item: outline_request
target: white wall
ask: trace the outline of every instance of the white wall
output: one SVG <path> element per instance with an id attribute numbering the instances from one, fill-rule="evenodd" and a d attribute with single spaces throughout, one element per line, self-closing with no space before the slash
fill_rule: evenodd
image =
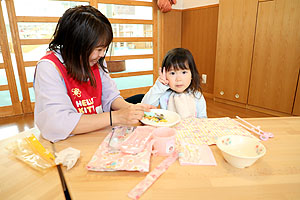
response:
<path id="1" fill-rule="evenodd" d="M 185 9 L 204 6 L 210 5 L 219 4 L 219 0 L 177 0 L 177 1 L 176 5 L 173 5 L 172 8 L 175 9 Z"/>

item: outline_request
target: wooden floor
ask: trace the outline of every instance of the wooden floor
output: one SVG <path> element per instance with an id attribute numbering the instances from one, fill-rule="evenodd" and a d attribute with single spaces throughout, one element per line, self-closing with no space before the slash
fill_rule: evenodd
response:
<path id="1" fill-rule="evenodd" d="M 267 117 L 275 117 L 272 115 L 263 113 L 255 111 L 226 104 L 214 101 L 213 99 L 208 98 L 206 99 L 207 107 L 207 112 L 208 118 L 214 118 L 227 117 L 234 118 L 237 116 L 241 117 L 242 118 L 248 118 Z"/>
<path id="2" fill-rule="evenodd" d="M 213 118 L 228 117 L 233 118 L 237 115 L 243 118 L 267 117 L 272 117 L 272 115 L 270 115 L 242 108 L 213 101 L 212 99 L 206 99 L 207 105 L 207 114 L 209 118 Z M 10 117 L 6 117 L 0 118 L 0 140 L 4 139 L 11 136 L 18 134 L 18 133 L 29 129 L 34 127 L 34 119 L 33 114 L 26 114 L 26 115 Z"/>

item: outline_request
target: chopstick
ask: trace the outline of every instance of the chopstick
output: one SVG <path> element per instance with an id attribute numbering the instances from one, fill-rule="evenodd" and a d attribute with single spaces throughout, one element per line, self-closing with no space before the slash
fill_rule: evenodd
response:
<path id="1" fill-rule="evenodd" d="M 69 192 L 68 189 L 63 173 L 61 167 L 60 163 L 59 165 L 56 165 L 57 167 L 58 172 L 60 177 L 60 179 L 64 193 L 65 199 L 67 200 L 71 200 L 71 197 Z M 56 156 L 55 154 L 56 150 L 53 142 L 51 142 L 53 151 L 54 153 L 55 158 Z"/>
<path id="2" fill-rule="evenodd" d="M 274 137 L 273 133 L 269 132 L 265 132 L 260 129 L 260 126 L 257 126 L 257 127 L 248 122 L 244 120 L 238 116 L 235 117 L 240 120 L 249 126 L 248 128 L 246 125 L 245 125 L 237 121 L 234 122 L 238 123 L 241 126 L 248 130 L 248 131 L 258 134 L 260 137 L 260 139 L 265 141 L 272 137 Z"/>
<path id="3" fill-rule="evenodd" d="M 115 132 L 115 129 L 116 128 L 112 127 L 112 132 L 109 140 L 108 145 L 109 146 L 112 138 Z"/>

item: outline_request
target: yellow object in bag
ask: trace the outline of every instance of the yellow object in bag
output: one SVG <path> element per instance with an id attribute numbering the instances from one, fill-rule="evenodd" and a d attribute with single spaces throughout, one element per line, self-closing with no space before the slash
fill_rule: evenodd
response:
<path id="1" fill-rule="evenodd" d="M 32 135 L 19 139 L 16 140 L 8 145 L 6 148 L 11 152 L 19 159 L 30 165 L 32 167 L 38 170 L 42 171 L 54 166 L 55 166 L 55 161 L 54 163 L 55 157 L 48 151 L 50 150 L 45 149 L 42 145 L 33 134 Z"/>

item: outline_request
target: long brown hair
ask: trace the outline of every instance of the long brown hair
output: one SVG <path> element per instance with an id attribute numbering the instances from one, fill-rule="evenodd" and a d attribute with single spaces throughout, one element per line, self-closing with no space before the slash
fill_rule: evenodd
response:
<path id="1" fill-rule="evenodd" d="M 98 45 L 105 47 L 108 47 L 113 38 L 113 34 L 111 24 L 107 18 L 98 10 L 91 6 L 79 6 L 68 9 L 59 20 L 54 33 L 53 39 L 49 45 L 50 51 L 60 50 L 68 74 L 77 81 L 82 82 L 90 81 L 92 86 L 96 87 L 96 81 L 89 62 L 89 56 Z M 107 69 L 104 67 L 103 63 L 105 56 L 100 58 L 98 62 L 103 70 L 107 73 Z"/>

